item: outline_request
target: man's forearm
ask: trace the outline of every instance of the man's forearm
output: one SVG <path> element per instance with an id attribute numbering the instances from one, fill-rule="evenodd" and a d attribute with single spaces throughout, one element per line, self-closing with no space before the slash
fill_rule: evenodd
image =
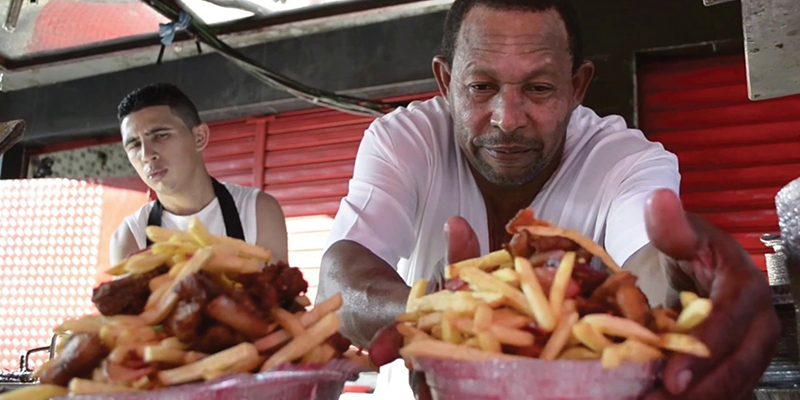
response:
<path id="1" fill-rule="evenodd" d="M 405 311 L 406 302 L 410 289 L 394 269 L 382 259 L 360 244 L 350 241 L 340 241 L 333 244 L 324 255 L 321 264 L 319 290 L 317 297 L 318 301 L 332 296 L 339 292 L 342 293 L 344 304 L 340 314 L 342 321 L 341 332 L 357 345 L 366 346 L 378 330 L 394 321 L 399 314 Z"/>

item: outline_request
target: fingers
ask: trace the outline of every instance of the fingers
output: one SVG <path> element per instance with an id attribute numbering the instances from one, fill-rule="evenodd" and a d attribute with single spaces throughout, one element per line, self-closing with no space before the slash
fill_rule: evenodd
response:
<path id="1" fill-rule="evenodd" d="M 645 400 L 685 399 L 690 400 L 701 399 L 705 400 L 722 399 L 747 399 L 752 392 L 775 351 L 780 330 L 780 324 L 774 312 L 770 309 L 764 309 L 753 321 L 749 328 L 741 346 L 734 351 L 727 354 L 726 358 L 707 374 L 701 375 L 695 375 L 687 370 L 670 371 L 665 368 L 664 374 L 665 389 L 659 390 L 649 395 Z M 678 376 L 688 377 L 685 391 L 676 390 L 681 388 L 673 387 Z M 700 377 L 696 380 L 691 379 L 696 376 Z"/>
<path id="2" fill-rule="evenodd" d="M 675 193 L 666 189 L 662 189 L 653 193 L 647 201 L 645 219 L 647 232 L 652 244 L 663 253 L 675 259 L 682 260 L 689 260 L 694 256 L 699 244 L 699 238 L 688 219 L 679 199 Z"/>
<path id="3" fill-rule="evenodd" d="M 404 342 L 404 337 L 396 330 L 397 321 L 379 330 L 371 342 L 369 348 L 369 357 L 373 364 L 377 366 L 382 366 L 392 362 L 400 357 L 399 351 L 402 347 Z"/>
<path id="4" fill-rule="evenodd" d="M 754 323 L 753 319 L 760 313 L 774 313 L 769 289 L 761 276 L 727 271 L 716 276 L 711 292 L 713 308 L 708 318 L 697 328 L 691 334 L 707 345 L 711 353 L 709 358 L 699 358 L 683 354 L 676 354 L 670 358 L 664 369 L 664 386 L 672 393 L 678 393 L 687 386 L 687 373 L 695 377 L 704 376 L 744 343 L 751 346 L 746 337 Z M 719 262 L 735 262 L 735 260 L 722 260 Z"/>
<path id="5" fill-rule="evenodd" d="M 472 258 L 480 257 L 480 247 L 478 238 L 474 231 L 469 224 L 464 218 L 456 216 L 449 218 L 445 225 L 444 232 L 447 245 L 447 263 L 450 264 Z"/>

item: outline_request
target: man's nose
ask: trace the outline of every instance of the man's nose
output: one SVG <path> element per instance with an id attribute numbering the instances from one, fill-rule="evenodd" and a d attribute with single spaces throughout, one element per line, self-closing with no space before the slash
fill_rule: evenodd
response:
<path id="1" fill-rule="evenodd" d="M 151 144 L 142 143 L 142 152 L 141 150 L 142 161 L 153 161 L 158 159 L 158 154 L 153 145 Z"/>
<path id="2" fill-rule="evenodd" d="M 527 123 L 527 117 L 524 108 L 525 97 L 518 90 L 508 88 L 502 90 L 496 97 L 493 102 L 493 108 L 491 124 L 499 129 L 504 133 L 508 133 L 524 127 Z"/>

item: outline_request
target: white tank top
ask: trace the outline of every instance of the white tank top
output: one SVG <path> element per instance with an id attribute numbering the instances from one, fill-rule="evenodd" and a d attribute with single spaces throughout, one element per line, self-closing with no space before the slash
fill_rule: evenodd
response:
<path id="1" fill-rule="evenodd" d="M 175 215 L 164 210 L 162 214 L 162 227 L 175 230 L 186 231 L 189 223 L 193 217 L 197 217 L 208 229 L 210 233 L 220 236 L 226 236 L 227 234 L 219 202 L 216 198 L 204 208 L 195 214 L 183 216 Z M 257 237 L 256 200 L 260 189 L 239 186 L 227 183 L 223 183 L 230 193 L 239 212 L 239 216 L 244 233 L 245 241 L 254 245 Z M 125 222 L 135 238 L 139 249 L 144 249 L 146 245 L 146 230 L 149 214 L 155 202 L 151 201 L 144 205 L 137 211 L 125 218 Z"/>

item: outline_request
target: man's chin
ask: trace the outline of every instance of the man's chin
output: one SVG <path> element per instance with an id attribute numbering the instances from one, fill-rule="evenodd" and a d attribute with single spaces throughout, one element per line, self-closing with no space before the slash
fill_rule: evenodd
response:
<path id="1" fill-rule="evenodd" d="M 503 168 L 501 169 L 493 169 L 481 174 L 490 182 L 495 185 L 502 187 L 511 187 L 523 185 L 535 179 L 539 173 L 539 169 L 532 170 L 531 168 L 525 170 L 515 169 L 511 170 Z"/>
<path id="2" fill-rule="evenodd" d="M 146 184 L 150 189 L 158 194 L 170 194 L 171 190 L 170 190 L 168 185 L 165 185 L 165 183 L 161 181 L 156 182 L 146 181 Z"/>

